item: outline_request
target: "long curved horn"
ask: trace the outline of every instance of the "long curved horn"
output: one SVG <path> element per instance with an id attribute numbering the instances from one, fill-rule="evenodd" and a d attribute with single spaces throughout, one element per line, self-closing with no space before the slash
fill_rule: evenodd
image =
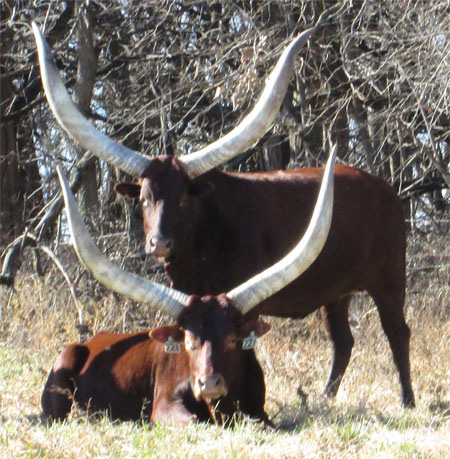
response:
<path id="1" fill-rule="evenodd" d="M 110 289 L 139 302 L 148 304 L 153 307 L 165 311 L 176 319 L 188 303 L 189 296 L 176 290 L 127 272 L 112 264 L 100 251 L 91 238 L 79 212 L 76 202 L 61 168 L 58 165 L 57 169 L 65 203 L 69 228 L 79 260 L 92 272 L 96 279 Z"/>
<path id="2" fill-rule="evenodd" d="M 118 167 L 125 172 L 135 177 L 139 177 L 150 163 L 150 159 L 143 156 L 137 152 L 121 145 L 99 131 L 85 118 L 72 101 L 60 77 L 50 49 L 37 24 L 33 22 L 32 27 L 37 45 L 42 81 L 47 99 L 54 114 L 60 124 L 68 134 L 78 142 L 81 146 L 107 162 Z"/>
<path id="3" fill-rule="evenodd" d="M 276 66 L 268 78 L 264 89 L 257 103 L 251 112 L 231 132 L 199 151 L 183 156 L 179 158 L 189 176 L 193 178 L 233 158 L 253 145 L 269 128 L 277 114 L 285 95 L 293 70 L 294 59 L 297 52 L 306 42 L 309 37 L 316 29 L 315 27 L 305 31 L 292 41 L 282 54 Z M 150 159 L 116 142 L 96 129 L 81 113 L 72 101 L 60 77 L 52 56 L 51 51 L 38 26 L 33 21 L 32 26 L 37 45 L 41 72 L 41 77 L 48 102 L 55 116 L 65 131 L 83 147 L 102 159 L 118 167 L 125 172 L 139 178 L 150 163 Z"/>
<path id="4" fill-rule="evenodd" d="M 321 186 L 312 217 L 305 233 L 295 248 L 276 264 L 250 279 L 236 288 L 227 293 L 228 297 L 244 315 L 264 300 L 276 293 L 298 277 L 313 263 L 320 253 L 327 239 L 331 223 L 333 209 L 334 165 L 337 147 L 333 145 L 324 173 Z"/>
<path id="5" fill-rule="evenodd" d="M 264 135 L 271 125 L 277 114 L 285 96 L 294 67 L 294 59 L 298 51 L 306 42 L 309 37 L 317 28 L 313 27 L 305 31 L 297 37 L 289 44 L 280 57 L 274 69 L 269 76 L 261 96 L 251 112 L 246 115 L 242 122 L 226 135 L 197 152 L 182 156 L 179 159 L 183 164 L 188 174 L 191 178 L 198 176 L 219 165 L 223 164 L 252 146 L 260 138 Z"/>

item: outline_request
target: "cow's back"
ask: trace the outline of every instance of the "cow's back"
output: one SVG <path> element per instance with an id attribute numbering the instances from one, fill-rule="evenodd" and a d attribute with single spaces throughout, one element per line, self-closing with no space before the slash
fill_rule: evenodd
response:
<path id="1" fill-rule="evenodd" d="M 215 191 L 204 198 L 194 219 L 196 224 L 176 261 L 167 266 L 168 273 L 174 282 L 174 287 L 195 294 L 215 294 L 229 290 L 271 265 L 287 254 L 303 233 L 309 222 L 324 170 L 315 168 L 264 173 L 221 173 L 215 170 L 199 179 L 214 181 Z M 355 168 L 339 165 L 335 169 L 335 195 L 332 226 L 326 245 L 317 260 L 300 278 L 260 305 L 252 312 L 291 317 L 305 316 L 318 307 L 352 291 L 365 290 L 381 275 L 393 275 L 404 276 L 405 232 L 401 202 L 392 187 L 382 180 Z"/>
<path id="2" fill-rule="evenodd" d="M 142 416 L 148 417 L 152 408 L 155 370 L 159 357 L 161 345 L 151 339 L 147 331 L 131 334 L 118 334 L 100 333 L 84 344 L 72 344 L 66 347 L 59 356 L 50 374 L 43 392 L 42 401 L 44 415 L 56 419 L 63 419 L 71 409 L 72 397 L 84 408 L 89 408 L 90 412 L 108 410 L 113 418 L 128 419 L 138 419 Z M 148 402 L 143 406 L 143 399 Z"/>

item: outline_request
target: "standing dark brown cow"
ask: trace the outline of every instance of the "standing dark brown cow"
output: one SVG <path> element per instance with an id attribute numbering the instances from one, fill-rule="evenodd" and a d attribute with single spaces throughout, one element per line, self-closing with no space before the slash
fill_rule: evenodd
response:
<path id="1" fill-rule="evenodd" d="M 61 353 L 47 381 L 42 398 L 44 414 L 55 419 L 64 419 L 70 410 L 74 399 L 82 405 L 95 411 L 108 410 L 113 417 L 123 419 L 138 419 L 142 416 L 152 421 L 183 424 L 194 418 L 201 421 L 216 420 L 216 413 L 229 419 L 237 410 L 271 424 L 264 410 L 265 390 L 263 374 L 253 350 L 245 350 L 243 342 L 250 343 L 270 329 L 267 324 L 251 317 L 250 311 L 262 301 L 282 288 L 307 269 L 316 258 L 325 244 L 331 222 L 333 202 L 333 180 L 334 152 L 330 157 L 314 212 L 307 231 L 289 255 L 271 267 L 225 294 L 201 297 L 189 296 L 178 291 L 125 272 L 113 265 L 103 256 L 90 238 L 66 181 L 60 172 L 60 177 L 70 229 L 78 256 L 98 280 L 113 290 L 167 312 L 176 319 L 177 324 L 130 335 L 97 334 L 86 344 L 71 344 Z M 176 354 L 166 354 L 163 342 L 173 349 L 179 347 Z"/>
<path id="2" fill-rule="evenodd" d="M 322 169 L 304 169 L 263 173 L 228 173 L 213 169 L 250 147 L 270 126 L 280 106 L 293 70 L 294 55 L 314 29 L 305 32 L 284 51 L 268 80 L 261 96 L 253 110 L 227 135 L 201 150 L 178 158 L 162 156 L 151 159 L 118 144 L 95 129 L 74 106 L 58 74 L 49 49 L 35 25 L 43 84 L 50 105 L 61 126 L 86 149 L 139 179 L 137 184 L 117 184 L 116 189 L 126 196 L 139 198 L 142 203 L 147 252 L 163 259 L 166 271 L 176 288 L 199 295 L 223 292 L 269 265 L 289 251 L 307 224 L 322 173 Z M 252 310 L 252 315 L 264 314 L 283 317 L 301 318 L 320 308 L 334 348 L 332 368 L 325 389 L 326 394 L 335 395 L 350 359 L 354 342 L 348 322 L 348 308 L 353 292 L 366 290 L 374 299 L 399 372 L 404 406 L 415 406 L 410 377 L 409 345 L 410 331 L 404 319 L 405 271 L 405 232 L 402 205 L 394 190 L 384 181 L 352 167 L 337 166 L 335 171 L 336 209 L 329 238 L 321 255 L 306 274 Z"/>

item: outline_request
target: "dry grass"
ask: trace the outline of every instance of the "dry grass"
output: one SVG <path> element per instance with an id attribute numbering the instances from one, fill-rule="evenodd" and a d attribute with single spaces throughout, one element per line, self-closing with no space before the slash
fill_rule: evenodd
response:
<path id="1" fill-rule="evenodd" d="M 383 458 L 450 458 L 450 270 L 447 262 L 437 262 L 433 255 L 448 254 L 448 241 L 443 237 L 430 243 L 424 238 L 410 242 L 406 315 L 412 331 L 411 353 L 413 385 L 417 400 L 417 409 L 404 411 L 400 405 L 400 387 L 388 345 L 372 302 L 366 295 L 357 295 L 352 304 L 351 321 L 356 343 L 350 364 L 335 402 L 323 399 L 321 395 L 329 369 L 331 350 L 320 319 L 314 314 L 302 321 L 270 319 L 273 329 L 258 343 L 258 354 L 265 371 L 267 388 L 267 409 L 278 429 L 268 432 L 245 420 L 231 430 L 204 425 L 191 425 L 185 428 L 174 428 L 135 423 L 114 423 L 105 418 L 90 421 L 83 412 L 75 412 L 66 423 L 45 426 L 40 420 L 40 395 L 48 372 L 57 354 L 66 343 L 78 340 L 74 305 L 59 273 L 51 272 L 43 279 L 38 279 L 23 269 L 15 294 L 5 289 L 0 289 L 0 457 L 165 457 L 222 457 Z M 84 278 L 82 301 L 86 319 L 93 333 L 106 328 L 120 331 L 153 326 L 165 319 L 158 315 L 148 318 L 146 310 L 116 297 Z M 300 385 L 302 396 L 296 395 Z"/>

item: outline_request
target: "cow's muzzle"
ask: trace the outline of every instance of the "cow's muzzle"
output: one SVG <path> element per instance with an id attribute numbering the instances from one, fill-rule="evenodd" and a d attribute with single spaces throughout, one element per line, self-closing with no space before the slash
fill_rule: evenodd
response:
<path id="1" fill-rule="evenodd" d="M 214 373 L 213 375 L 207 376 L 201 376 L 196 379 L 195 390 L 197 398 L 200 398 L 214 400 L 227 395 L 228 391 L 225 381 L 224 377 L 219 373 Z"/>
<path id="2" fill-rule="evenodd" d="M 172 238 L 167 238 L 160 236 L 149 236 L 146 241 L 145 252 L 149 254 L 153 255 L 159 258 L 168 259 L 173 253 L 174 243 Z"/>

